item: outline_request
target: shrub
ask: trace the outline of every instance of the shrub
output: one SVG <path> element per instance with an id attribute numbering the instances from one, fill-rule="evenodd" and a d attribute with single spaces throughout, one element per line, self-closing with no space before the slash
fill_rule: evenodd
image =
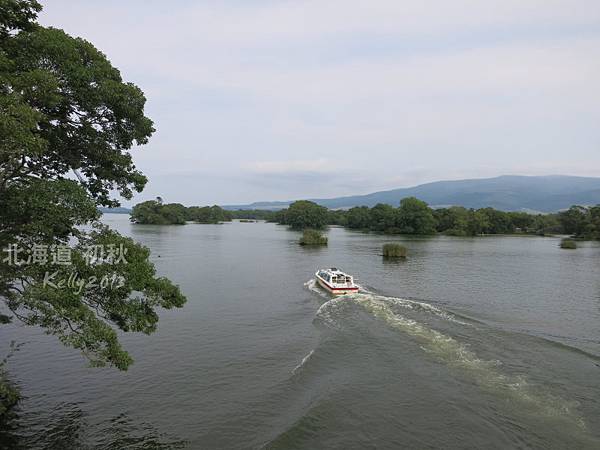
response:
<path id="1" fill-rule="evenodd" d="M 407 255 L 407 249 L 403 245 L 396 243 L 388 243 L 383 246 L 383 257 L 405 258 Z"/>
<path id="2" fill-rule="evenodd" d="M 564 249 L 576 249 L 577 247 L 576 241 L 572 239 L 566 238 L 561 240 L 560 247 Z"/>
<path id="3" fill-rule="evenodd" d="M 328 241 L 327 237 L 323 236 L 321 232 L 317 230 L 312 229 L 304 230 L 303 234 L 299 242 L 300 245 L 327 245 Z"/>

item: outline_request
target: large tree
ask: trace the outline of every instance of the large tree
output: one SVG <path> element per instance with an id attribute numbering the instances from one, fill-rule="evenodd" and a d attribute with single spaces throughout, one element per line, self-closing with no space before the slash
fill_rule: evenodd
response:
<path id="1" fill-rule="evenodd" d="M 398 210 L 398 227 L 402 233 L 411 234 L 421 234 L 426 235 L 435 233 L 435 219 L 431 210 L 425 202 L 413 197 L 409 197 L 401 200 L 399 209 Z"/>
<path id="2" fill-rule="evenodd" d="M 387 204 L 379 203 L 374 206 L 369 212 L 371 224 L 372 229 L 379 231 L 384 231 L 393 230 L 396 225 L 397 219 L 397 210 L 392 206 Z"/>
<path id="3" fill-rule="evenodd" d="M 127 199 L 145 186 L 146 178 L 133 164 L 130 150 L 136 145 L 145 144 L 154 131 L 152 121 L 144 115 L 145 97 L 137 86 L 123 81 L 119 72 L 99 50 L 83 39 L 71 37 L 60 29 L 42 27 L 35 21 L 41 6 L 34 0 L 0 0 L 0 244 L 5 251 L 0 268 L 0 297 L 7 307 L 1 317 L 3 322 L 18 319 L 29 325 L 39 325 L 66 344 L 79 349 L 96 365 L 110 364 L 125 370 L 132 361 L 117 339 L 117 330 L 150 333 L 156 329 L 158 319 L 157 308 L 181 307 L 186 300 L 178 288 L 165 278 L 157 277 L 146 248 L 99 223 L 98 206 L 119 206 L 119 199 L 110 195 L 114 192 Z M 63 282 L 73 278 L 99 281 L 76 289 Z M 109 286 L 100 284 L 105 279 L 119 280 Z M 115 248 L 121 252 L 115 259 Z"/>
<path id="4" fill-rule="evenodd" d="M 309 229 L 322 229 L 327 225 L 328 217 L 328 209 L 311 201 L 303 200 L 293 202 L 283 215 L 283 223 L 288 225 L 292 228 L 298 230 Z"/>
<path id="5" fill-rule="evenodd" d="M 590 222 L 590 213 L 588 209 L 582 206 L 573 205 L 567 210 L 559 213 L 559 220 L 563 228 L 563 231 L 568 234 L 572 234 L 578 236 L 584 236 L 589 228 Z"/>
<path id="6" fill-rule="evenodd" d="M 370 209 L 366 206 L 362 206 L 358 207 L 354 207 L 349 209 L 347 213 L 347 225 L 349 228 L 362 229 L 369 229 L 371 225 L 370 214 Z"/>

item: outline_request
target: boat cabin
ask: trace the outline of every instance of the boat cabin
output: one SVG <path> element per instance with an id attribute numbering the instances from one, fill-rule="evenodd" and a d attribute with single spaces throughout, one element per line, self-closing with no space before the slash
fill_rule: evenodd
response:
<path id="1" fill-rule="evenodd" d="M 353 285 L 353 277 L 342 272 L 336 268 L 332 268 L 328 269 L 319 271 L 318 275 L 323 279 L 329 283 L 333 285 Z"/>
<path id="2" fill-rule="evenodd" d="M 321 269 L 316 274 L 316 278 L 320 286 L 321 286 L 330 292 L 336 294 L 340 294 L 358 292 L 358 288 L 354 283 L 353 277 L 343 272 L 337 268 L 330 268 L 328 269 Z"/>

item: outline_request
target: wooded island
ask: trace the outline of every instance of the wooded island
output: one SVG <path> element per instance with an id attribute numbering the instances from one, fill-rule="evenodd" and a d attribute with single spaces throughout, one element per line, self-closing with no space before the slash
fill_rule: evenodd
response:
<path id="1" fill-rule="evenodd" d="M 444 208 L 432 208 L 425 202 L 413 197 L 401 199 L 399 207 L 381 203 L 371 208 L 365 206 L 355 207 L 345 210 L 331 210 L 307 200 L 296 201 L 287 208 L 276 211 L 260 210 L 242 210 L 228 211 L 218 206 L 198 206 L 186 207 L 178 203 L 165 204 L 159 199 L 140 203 L 134 207 L 131 216 L 132 222 L 143 224 L 184 224 L 189 221 L 199 223 L 212 224 L 239 219 L 263 220 L 289 226 L 296 230 L 312 229 L 319 230 L 329 225 L 338 225 L 352 229 L 390 234 L 431 235 L 438 233 L 455 236 L 473 236 L 489 234 L 533 234 L 537 235 L 558 234 L 568 234 L 585 239 L 600 239 L 600 205 L 591 207 L 573 206 L 566 211 L 550 214 L 535 214 L 524 212 L 507 212 L 492 208 L 470 209 L 459 206 Z"/>

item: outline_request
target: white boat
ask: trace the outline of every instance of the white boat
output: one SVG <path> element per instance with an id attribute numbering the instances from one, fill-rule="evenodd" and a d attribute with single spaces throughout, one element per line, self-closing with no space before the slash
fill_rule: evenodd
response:
<path id="1" fill-rule="evenodd" d="M 358 286 L 354 284 L 353 277 L 336 268 L 330 268 L 328 269 L 321 269 L 315 273 L 316 279 L 320 286 L 332 294 L 337 295 L 341 295 L 351 293 L 355 293 L 359 291 Z"/>

